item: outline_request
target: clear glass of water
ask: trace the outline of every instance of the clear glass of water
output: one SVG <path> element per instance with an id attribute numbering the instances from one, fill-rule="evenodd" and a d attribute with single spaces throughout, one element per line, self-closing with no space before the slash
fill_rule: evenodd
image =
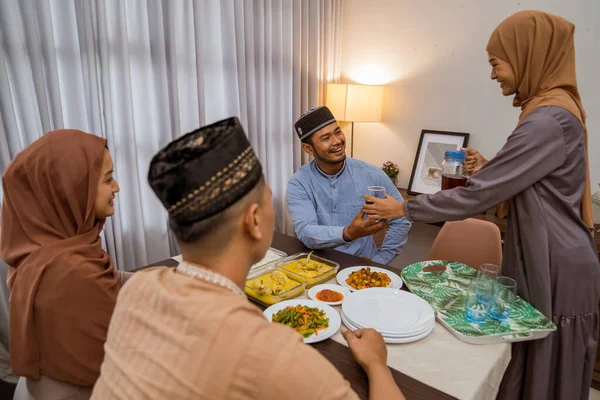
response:
<path id="1" fill-rule="evenodd" d="M 489 311 L 490 317 L 500 321 L 503 321 L 509 318 L 516 300 L 517 287 L 517 283 L 514 279 L 507 277 L 498 277 L 494 289 L 494 300 L 493 300 Z"/>
<path id="2" fill-rule="evenodd" d="M 368 185 L 366 194 L 373 197 L 381 199 L 385 199 L 386 195 L 386 191 L 385 187 L 381 186 L 369 186 Z M 370 204 L 370 202 L 366 201 L 367 204 Z"/>
<path id="3" fill-rule="evenodd" d="M 497 265 L 491 264 L 482 264 L 479 269 L 477 273 L 477 277 L 480 278 L 484 278 L 488 277 L 492 280 L 496 281 L 499 275 L 500 275 L 501 267 Z"/>
<path id="4" fill-rule="evenodd" d="M 486 320 L 490 306 L 494 298 L 494 282 L 488 278 L 473 278 L 470 283 L 467 290 L 465 300 L 465 316 L 468 321 L 476 323 L 481 323 Z"/>

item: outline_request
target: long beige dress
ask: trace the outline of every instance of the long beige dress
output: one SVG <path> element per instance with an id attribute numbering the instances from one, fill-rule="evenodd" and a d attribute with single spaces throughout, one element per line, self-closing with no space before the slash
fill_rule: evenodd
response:
<path id="1" fill-rule="evenodd" d="M 171 268 L 156 268 L 138 273 L 128 281 L 120 293 L 109 329 L 101 375 L 94 388 L 92 399 L 245 399 L 290 399 L 359 399 L 349 384 L 329 362 L 310 346 L 303 343 L 299 334 L 285 326 L 268 322 L 257 307 L 228 289 L 182 274 Z"/>

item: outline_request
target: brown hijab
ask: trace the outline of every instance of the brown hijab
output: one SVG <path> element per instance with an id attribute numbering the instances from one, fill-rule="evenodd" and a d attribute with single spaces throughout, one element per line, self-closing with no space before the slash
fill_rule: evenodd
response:
<path id="1" fill-rule="evenodd" d="M 103 346 L 119 288 L 117 273 L 108 254 L 101 247 L 100 233 L 105 220 L 95 220 L 94 206 L 106 143 L 105 139 L 76 130 L 57 130 L 44 135 L 16 156 L 3 175 L 4 196 L 2 210 L 0 256 L 9 266 L 8 286 L 11 292 L 10 303 L 10 341 L 11 367 L 15 374 L 36 379 L 43 375 L 78 385 L 92 385 L 98 377 L 104 354 Z"/>
<path id="2" fill-rule="evenodd" d="M 522 11 L 507 18 L 495 29 L 490 38 L 486 49 L 489 53 L 509 63 L 515 73 L 518 89 L 512 104 L 516 107 L 521 107 L 520 122 L 537 108 L 545 106 L 557 106 L 566 109 L 578 118 L 584 127 L 586 146 L 589 140 L 585 123 L 586 116 L 577 87 L 575 63 L 574 33 L 575 27 L 572 23 L 558 16 L 538 11 Z M 593 226 L 589 164 L 588 158 L 586 183 L 582 205 L 582 217 L 587 226 L 592 230 Z"/>

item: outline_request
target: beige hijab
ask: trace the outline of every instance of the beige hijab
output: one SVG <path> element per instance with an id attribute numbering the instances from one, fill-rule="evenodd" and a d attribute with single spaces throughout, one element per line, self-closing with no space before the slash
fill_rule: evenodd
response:
<path id="1" fill-rule="evenodd" d="M 522 109 L 519 119 L 519 123 L 537 108 L 544 106 L 557 106 L 566 109 L 578 118 L 584 127 L 586 147 L 588 146 L 588 135 L 585 123 L 586 116 L 577 87 L 575 61 L 574 35 L 575 25 L 560 17 L 539 11 L 522 11 L 507 18 L 492 33 L 486 48 L 489 53 L 509 63 L 515 72 L 518 89 L 512 104 Z M 582 217 L 588 228 L 593 229 L 589 160 L 586 154 L 587 164 L 587 177 L 582 203 Z"/>
<path id="2" fill-rule="evenodd" d="M 105 139 L 76 130 L 57 130 L 44 135 L 16 156 L 3 174 L 4 196 L 2 210 L 0 257 L 9 265 L 8 286 L 11 291 L 10 306 L 10 340 L 11 366 L 16 375 L 37 379 L 42 375 L 79 385 L 93 385 L 98 377 L 104 354 L 103 347 L 119 288 L 117 273 L 109 256 L 102 248 L 99 235 L 105 220 L 95 220 L 94 206 L 106 143 Z"/>

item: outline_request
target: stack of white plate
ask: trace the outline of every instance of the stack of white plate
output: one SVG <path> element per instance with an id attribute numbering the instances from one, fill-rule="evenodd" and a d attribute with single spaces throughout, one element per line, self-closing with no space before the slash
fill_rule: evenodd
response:
<path id="1" fill-rule="evenodd" d="M 364 328 L 372 328 L 381 333 L 386 343 L 407 343 L 423 339 L 431 333 L 435 324 L 435 315 L 433 309 L 426 301 L 411 293 L 397 289 L 379 288 L 370 288 L 356 291 L 349 295 L 342 304 L 342 310 L 341 317 L 342 321 L 349 329 L 354 330 Z"/>

